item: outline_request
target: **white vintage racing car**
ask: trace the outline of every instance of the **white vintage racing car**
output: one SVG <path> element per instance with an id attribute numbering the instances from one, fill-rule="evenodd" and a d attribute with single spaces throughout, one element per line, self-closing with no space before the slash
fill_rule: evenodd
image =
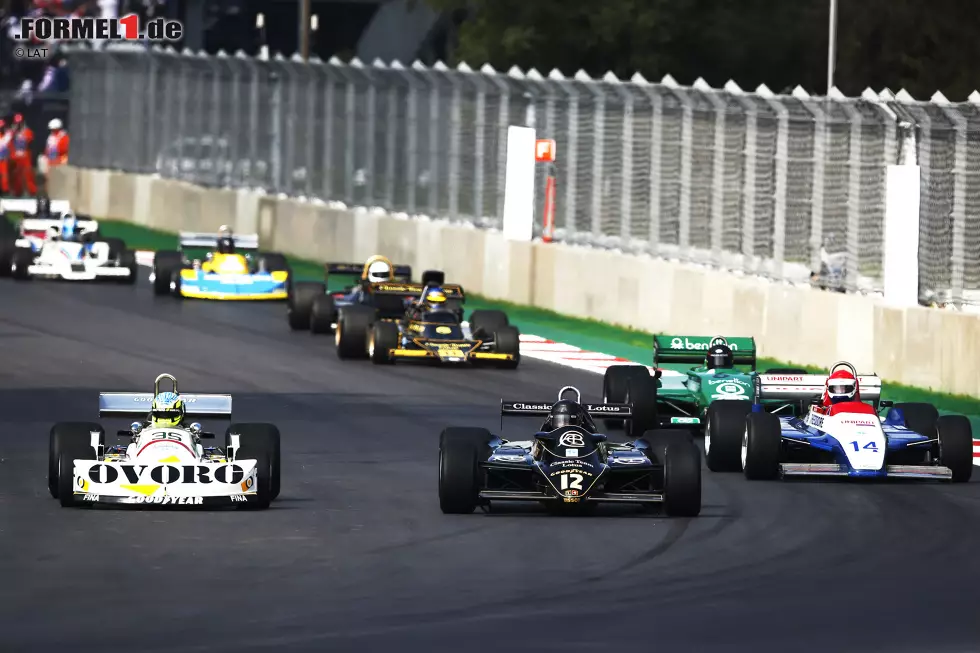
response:
<path id="1" fill-rule="evenodd" d="M 120 504 L 142 506 L 235 506 L 264 509 L 279 495 L 280 438 L 278 429 L 270 423 L 234 423 L 227 429 L 223 447 L 205 446 L 204 440 L 215 438 L 215 434 L 205 432 L 198 423 L 173 427 L 155 427 L 141 420 L 116 433 L 129 441 L 122 444 L 107 445 L 105 429 L 99 423 L 65 422 L 55 424 L 50 431 L 48 483 L 50 492 L 64 507 L 98 504 Z M 161 374 L 155 381 L 154 393 L 99 393 L 100 416 L 147 416 L 154 398 L 160 394 L 160 381 L 167 380 L 173 384 L 173 393 L 177 393 L 177 380 L 169 374 Z M 232 397 L 224 394 L 182 394 L 186 415 L 231 419 Z"/>
<path id="2" fill-rule="evenodd" d="M 26 280 L 36 277 L 58 278 L 73 281 L 91 281 L 104 278 L 115 279 L 123 283 L 134 284 L 137 278 L 137 266 L 135 253 L 127 249 L 124 242 L 117 238 L 100 238 L 98 234 L 99 223 L 94 220 L 80 220 L 68 211 L 59 218 L 27 218 L 22 220 L 10 263 L 10 275 L 19 280 Z"/>

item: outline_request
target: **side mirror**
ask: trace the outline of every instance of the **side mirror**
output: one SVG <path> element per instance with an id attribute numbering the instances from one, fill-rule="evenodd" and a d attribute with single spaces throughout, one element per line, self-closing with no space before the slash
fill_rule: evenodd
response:
<path id="1" fill-rule="evenodd" d="M 879 407 L 882 408 L 891 408 L 894 406 L 895 402 L 891 400 L 884 400 L 879 402 Z"/>
<path id="2" fill-rule="evenodd" d="M 200 423 L 195 423 L 189 424 L 188 430 L 197 437 L 201 434 L 202 427 Z"/>
<path id="3" fill-rule="evenodd" d="M 134 435 L 138 435 L 144 428 L 142 423 L 138 422 L 133 422 L 130 426 L 130 432 Z"/>

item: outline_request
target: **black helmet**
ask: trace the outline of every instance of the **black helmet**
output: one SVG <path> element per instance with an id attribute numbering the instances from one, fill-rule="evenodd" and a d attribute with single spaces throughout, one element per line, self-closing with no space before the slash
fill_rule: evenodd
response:
<path id="1" fill-rule="evenodd" d="M 37 198 L 36 207 L 36 216 L 46 216 L 50 215 L 50 199 L 47 197 L 42 195 Z"/>
<path id="2" fill-rule="evenodd" d="M 707 353 L 706 358 L 705 365 L 707 369 L 728 369 L 734 367 L 734 359 L 732 351 L 727 345 L 721 344 L 716 344 L 711 347 Z"/>
<path id="3" fill-rule="evenodd" d="M 549 415 L 548 422 L 550 426 L 550 431 L 567 426 L 584 426 L 586 414 L 584 410 L 579 404 L 574 401 L 568 400 L 561 400 L 554 404 Z"/>

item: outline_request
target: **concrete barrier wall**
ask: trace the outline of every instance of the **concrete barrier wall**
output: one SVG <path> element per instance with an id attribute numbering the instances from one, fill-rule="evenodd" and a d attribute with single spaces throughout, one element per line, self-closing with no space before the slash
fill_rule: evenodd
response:
<path id="1" fill-rule="evenodd" d="M 170 230 L 212 230 L 228 222 L 240 232 L 259 232 L 265 247 L 312 260 L 362 260 L 377 252 L 417 270 L 440 269 L 472 293 L 649 331 L 756 337 L 762 356 L 825 368 L 839 360 L 850 360 L 861 371 L 877 373 L 890 381 L 980 397 L 980 317 L 921 307 L 891 309 L 875 298 L 832 293 L 678 263 L 577 246 L 506 241 L 501 234 L 446 222 L 401 218 L 268 197 L 242 190 L 212 190 L 172 180 L 63 166 L 52 171 L 49 186 L 52 197 L 69 199 L 78 212 Z"/>

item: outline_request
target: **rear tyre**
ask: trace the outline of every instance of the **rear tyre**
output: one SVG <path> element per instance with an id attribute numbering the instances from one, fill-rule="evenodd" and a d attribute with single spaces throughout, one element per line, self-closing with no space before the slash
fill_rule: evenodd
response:
<path id="1" fill-rule="evenodd" d="M 479 494 L 482 483 L 482 475 L 479 468 L 479 463 L 488 459 L 490 454 L 489 443 L 493 436 L 487 429 L 462 427 L 450 427 L 443 430 L 440 436 L 439 455 L 439 498 L 441 511 L 446 514 L 471 514 L 479 503 Z"/>
<path id="2" fill-rule="evenodd" d="M 183 265 L 183 256 L 180 252 L 174 251 L 160 251 L 155 254 L 153 265 L 154 280 L 153 285 L 154 295 L 159 296 L 166 296 L 171 294 L 171 284 L 174 278 L 175 274 L 178 274 Z"/>
<path id="3" fill-rule="evenodd" d="M 14 237 L 4 234 L 0 234 L 0 277 L 9 277 L 11 274 L 11 267 L 13 260 L 13 256 L 16 249 L 15 241 Z M 0 217 L 0 224 L 9 224 L 8 222 Z"/>
<path id="4" fill-rule="evenodd" d="M 335 341 L 338 358 L 343 359 L 360 359 L 367 358 L 367 344 L 368 334 L 376 318 L 376 311 L 372 308 L 364 306 L 350 306 L 340 311 L 335 332 Z"/>
<path id="5" fill-rule="evenodd" d="M 103 428 L 98 423 L 78 422 L 61 422 L 56 424 L 50 429 L 49 437 L 48 486 L 49 492 L 53 498 L 59 498 L 60 493 L 60 460 L 62 453 L 68 452 L 70 461 L 82 458 L 95 459 L 96 453 L 91 446 L 91 432 L 95 431 L 100 433 L 99 441 L 104 447 L 105 435 Z M 73 478 L 68 478 L 69 495 L 73 494 L 74 490 L 72 486 Z M 73 469 L 69 469 L 69 474 L 73 476 Z"/>
<path id="6" fill-rule="evenodd" d="M 333 332 L 337 319 L 337 309 L 333 295 L 321 294 L 314 298 L 310 312 L 309 327 L 312 334 L 329 334 Z"/>
<path id="7" fill-rule="evenodd" d="M 628 385 L 632 378 L 650 377 L 649 371 L 644 365 L 616 365 L 610 367 L 605 371 L 603 381 L 603 403 L 625 403 Z M 604 425 L 607 430 L 617 430 L 624 428 L 624 420 L 618 419 L 603 419 Z"/>
<path id="8" fill-rule="evenodd" d="M 132 285 L 136 283 L 138 270 L 135 253 L 130 250 L 123 250 L 119 255 L 117 265 L 118 268 L 128 269 L 130 273 L 127 277 L 121 277 L 118 279 L 121 284 Z"/>
<path id="9" fill-rule="evenodd" d="M 749 413 L 745 421 L 741 458 L 743 471 L 746 478 L 750 480 L 771 480 L 778 477 L 780 465 L 781 437 L 781 430 L 779 418 L 775 415 L 768 413 Z"/>
<path id="10" fill-rule="evenodd" d="M 108 247 L 108 254 L 107 258 L 110 260 L 118 260 L 123 252 L 127 249 L 123 239 L 117 238 L 103 238 L 102 240 Z"/>
<path id="11" fill-rule="evenodd" d="M 476 310 L 471 313 L 469 321 L 470 329 L 473 336 L 479 338 L 487 338 L 496 330 L 502 327 L 509 326 L 509 320 L 507 316 L 503 311 L 495 310 Z"/>
<path id="12" fill-rule="evenodd" d="M 751 401 L 715 401 L 709 405 L 705 415 L 704 442 L 707 467 L 714 472 L 736 472 L 742 470 L 741 455 L 742 441 L 744 437 L 746 418 L 751 411 Z"/>
<path id="13" fill-rule="evenodd" d="M 260 510 L 268 508 L 271 502 L 279 495 L 280 485 L 280 433 L 275 425 L 264 423 L 240 423 L 231 425 L 226 432 L 226 447 L 230 440 L 231 433 L 239 434 L 239 448 L 235 454 L 235 460 L 255 459 L 257 475 L 256 501 L 245 504 L 243 508 Z"/>
<path id="14" fill-rule="evenodd" d="M 287 292 L 291 292 L 292 278 L 292 271 L 287 259 L 283 254 L 275 252 L 266 252 L 260 254 L 258 261 L 258 269 L 263 270 L 268 273 L 279 272 L 287 272 L 286 284 Z"/>
<path id="15" fill-rule="evenodd" d="M 29 272 L 29 268 L 33 263 L 35 256 L 33 250 L 29 248 L 16 248 L 13 253 L 10 271 L 11 277 L 19 281 L 26 281 L 31 279 Z"/>
<path id="16" fill-rule="evenodd" d="M 399 333 L 398 328 L 395 323 L 381 321 L 374 324 L 369 333 L 368 348 L 368 355 L 374 364 L 392 364 L 396 361 L 389 351 L 398 347 Z"/>
<path id="17" fill-rule="evenodd" d="M 295 282 L 288 297 L 287 308 L 287 320 L 292 331 L 311 329 L 311 316 L 313 303 L 317 297 L 326 294 L 326 284 L 317 282 Z"/>
<path id="18" fill-rule="evenodd" d="M 939 417 L 934 425 L 938 433 L 939 457 L 940 463 L 952 470 L 952 482 L 966 482 L 971 479 L 973 467 L 973 440 L 971 423 L 968 418 L 960 415 L 945 415 Z"/>
<path id="19" fill-rule="evenodd" d="M 701 506 L 701 470 L 699 450 L 693 442 L 678 441 L 669 442 L 665 448 L 663 493 L 664 497 L 663 509 L 666 515 L 680 517 L 694 517 L 700 514 Z"/>
<path id="20" fill-rule="evenodd" d="M 937 409 L 932 404 L 921 402 L 907 402 L 905 403 L 897 403 L 892 407 L 901 410 L 904 416 L 906 428 L 923 435 L 931 436 L 935 430 L 939 414 Z"/>
<path id="21" fill-rule="evenodd" d="M 499 367 L 506 369 L 515 369 L 519 366 L 520 360 L 520 335 L 518 329 L 513 326 L 502 326 L 495 329 L 492 336 L 494 340 L 496 353 L 507 354 L 514 356 L 513 360 L 503 360 L 499 362 Z"/>
<path id="22" fill-rule="evenodd" d="M 624 431 L 629 438 L 636 439 L 640 437 L 647 431 L 655 429 L 659 426 L 658 417 L 657 392 L 657 379 L 647 374 L 646 378 L 638 375 L 630 379 L 625 396 L 625 403 L 632 404 L 632 417 L 624 422 Z"/>

